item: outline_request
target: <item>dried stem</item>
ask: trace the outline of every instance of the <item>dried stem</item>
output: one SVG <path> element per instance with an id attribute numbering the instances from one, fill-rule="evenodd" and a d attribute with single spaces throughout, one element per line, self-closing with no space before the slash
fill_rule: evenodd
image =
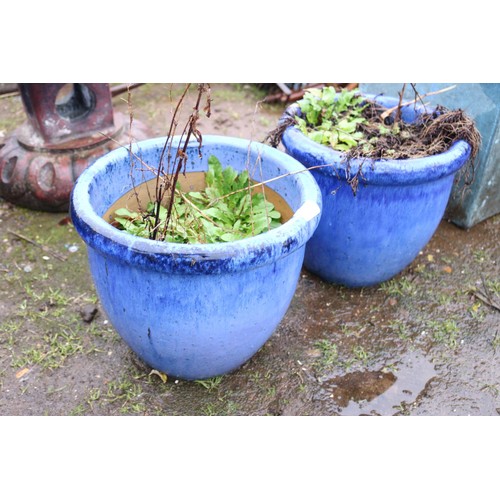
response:
<path id="1" fill-rule="evenodd" d="M 127 105 L 129 116 L 129 128 L 128 132 L 129 146 L 130 179 L 131 177 L 133 188 L 134 194 L 140 210 L 142 213 L 142 208 L 141 203 L 136 187 L 132 173 L 135 167 L 134 157 L 132 154 L 132 131 L 134 116 L 132 103 L 131 84 L 127 84 Z"/>
<path id="2" fill-rule="evenodd" d="M 171 182 L 165 174 L 170 174 L 171 148 L 171 143 L 178 124 L 177 117 L 191 84 L 187 84 L 181 96 L 178 101 L 171 119 L 168 133 L 161 153 L 157 171 L 155 195 L 155 199 L 156 205 L 155 210 L 155 217 L 154 230 L 151 238 L 156 240 L 159 227 L 160 215 L 160 207 L 166 192 L 170 190 L 172 195 L 172 186 Z M 167 166 L 166 173 L 163 165 L 164 157 L 167 151 Z M 168 222 L 170 219 L 171 209 L 167 220 Z M 173 188 L 175 191 L 175 181 L 173 184 Z"/>
<path id="3" fill-rule="evenodd" d="M 181 136 L 181 138 L 176 155 L 176 165 L 173 172 L 173 176 L 171 182 L 171 195 L 169 201 L 162 240 L 164 239 L 167 232 L 171 217 L 175 194 L 175 189 L 180 173 L 185 170 L 185 166 L 187 161 L 187 148 L 192 135 L 195 137 L 198 143 L 198 148 L 199 154 L 201 157 L 202 136 L 200 132 L 197 128 L 197 122 L 199 118 L 199 112 L 202 96 L 206 91 L 206 84 L 200 84 L 198 87 L 198 94 L 196 103 Z M 155 222 L 159 221 L 159 210 L 160 200 L 157 199 L 157 218 Z M 210 100 L 208 100 L 206 108 L 208 113 L 210 113 Z M 152 239 L 156 239 L 156 234 L 154 234 Z M 167 136 L 167 141 L 170 139 Z"/>
<path id="4" fill-rule="evenodd" d="M 435 91 L 427 93 L 412 100 L 408 101 L 404 103 L 401 103 L 401 98 L 399 104 L 391 108 L 388 108 L 385 112 L 381 114 L 381 119 L 384 120 L 393 112 L 400 108 L 417 102 L 418 100 L 422 101 L 425 97 L 442 93 L 452 90 L 457 86 L 455 85 L 449 87 Z"/>
<path id="5" fill-rule="evenodd" d="M 399 102 L 396 110 L 395 123 L 399 122 L 399 121 L 401 117 L 401 110 L 403 98 L 406 86 L 406 83 L 404 83 L 402 88 L 400 92 L 399 93 Z"/>

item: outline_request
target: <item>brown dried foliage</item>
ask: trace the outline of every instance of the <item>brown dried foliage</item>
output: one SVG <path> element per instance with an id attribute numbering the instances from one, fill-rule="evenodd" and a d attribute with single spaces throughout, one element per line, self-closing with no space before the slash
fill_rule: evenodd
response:
<path id="1" fill-rule="evenodd" d="M 362 172 L 363 161 L 358 166 L 356 174 L 351 173 L 351 160 L 368 160 L 374 169 L 374 161 L 381 159 L 409 159 L 425 157 L 445 152 L 458 140 L 465 140 L 471 146 L 471 154 L 467 167 L 461 170 L 459 177 L 465 186 L 469 186 L 473 182 L 475 169 L 475 161 L 481 145 L 481 136 L 475 125 L 474 121 L 462 110 L 449 110 L 442 106 L 438 106 L 431 112 L 424 111 L 414 123 L 407 123 L 401 119 L 401 98 L 399 106 L 387 117 L 382 116 L 388 109 L 374 101 L 368 100 L 367 105 L 363 112 L 366 122 L 358 125 L 358 129 L 364 133 L 367 140 L 373 146 L 368 152 L 362 142 L 356 147 L 348 151 L 344 156 L 351 187 L 355 195 Z M 295 124 L 295 116 L 289 115 L 283 118 L 275 129 L 270 132 L 266 139 L 272 147 L 277 147 L 286 128 Z M 381 126 L 389 131 L 385 134 L 380 134 Z"/>
<path id="2" fill-rule="evenodd" d="M 397 159 L 420 158 L 441 153 L 449 149 L 453 143 L 459 140 L 465 140 L 471 147 L 471 157 L 472 161 L 477 155 L 481 144 L 481 137 L 472 119 L 462 110 L 449 110 L 440 105 L 432 112 L 423 112 L 415 123 L 407 123 L 400 119 L 396 120 L 390 116 L 384 120 L 381 116 L 386 109 L 373 101 L 369 101 L 363 113 L 366 122 L 359 125 L 359 130 L 363 131 L 368 141 L 376 136 L 377 140 L 370 152 L 364 151 L 362 145 L 349 151 L 347 157 L 356 158 L 364 157 L 372 159 Z M 399 129 L 397 133 L 379 134 L 381 125 L 393 131 L 395 126 Z M 396 111 L 396 116 L 400 115 Z"/>

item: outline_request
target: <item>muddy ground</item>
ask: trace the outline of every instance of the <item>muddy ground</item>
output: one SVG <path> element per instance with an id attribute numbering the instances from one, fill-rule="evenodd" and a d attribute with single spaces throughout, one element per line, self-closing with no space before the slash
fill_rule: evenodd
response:
<path id="1" fill-rule="evenodd" d="M 109 324 L 96 296 L 87 265 L 85 247 L 70 224 L 64 224 L 66 214 L 38 212 L 18 207 L 0 199 L 0 415 L 449 415 L 500 415 L 500 312 L 493 306 L 500 303 L 500 216 L 493 217 L 466 231 L 444 220 L 431 241 L 412 264 L 397 277 L 378 286 L 353 290 L 325 283 L 304 270 L 290 308 L 274 335 L 252 359 L 232 374 L 197 382 L 161 378 L 138 360 Z M 263 140 L 284 110 L 282 104 L 255 106 L 264 94 L 253 86 L 220 84 L 213 86 L 213 116 L 202 122 L 202 132 Z M 154 136 L 164 135 L 168 121 L 168 86 L 150 84 L 134 90 L 135 118 L 148 126 Z M 0 142 L 26 119 L 18 96 L 0 100 Z M 112 100 L 116 109 L 126 113 L 127 106 L 119 96 Z"/>

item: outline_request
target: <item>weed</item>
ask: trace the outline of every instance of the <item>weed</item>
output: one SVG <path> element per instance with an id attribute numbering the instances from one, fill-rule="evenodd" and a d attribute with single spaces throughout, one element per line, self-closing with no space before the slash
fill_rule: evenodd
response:
<path id="1" fill-rule="evenodd" d="M 201 407 L 200 411 L 202 415 L 209 416 L 213 416 L 234 415 L 238 410 L 238 405 L 233 401 L 227 401 L 223 398 L 219 398 L 216 402 L 207 402 Z"/>
<path id="2" fill-rule="evenodd" d="M 238 409 L 238 404 L 233 401 L 228 401 L 226 404 L 226 414 L 229 415 L 233 415 L 237 413 Z"/>
<path id="3" fill-rule="evenodd" d="M 486 280 L 486 286 L 491 293 L 498 295 L 500 295 L 500 280 Z"/>
<path id="4" fill-rule="evenodd" d="M 22 324 L 22 321 L 7 320 L 0 324 L 0 344 L 6 342 L 9 347 L 13 347 L 16 342 L 16 338 L 15 334 L 19 331 Z"/>
<path id="5" fill-rule="evenodd" d="M 119 400 L 123 400 L 127 402 L 132 400 L 142 395 L 142 389 L 140 385 L 132 383 L 132 382 L 124 377 L 116 381 L 111 381 L 108 385 L 108 389 L 106 395 L 106 399 L 110 402 L 114 402 Z"/>
<path id="6" fill-rule="evenodd" d="M 214 416 L 218 415 L 218 409 L 216 404 L 209 402 L 203 406 L 201 410 L 204 415 L 207 416 Z"/>
<path id="7" fill-rule="evenodd" d="M 12 360 L 12 367 L 18 367 L 39 365 L 45 368 L 53 369 L 61 367 L 67 358 L 82 350 L 83 346 L 81 337 L 71 330 L 65 330 L 61 329 L 59 332 L 43 335 L 44 345 L 39 344 L 34 347 L 23 351 L 21 356 Z"/>
<path id="8" fill-rule="evenodd" d="M 436 321 L 434 320 L 428 321 L 427 326 L 431 331 L 433 340 L 437 341 L 436 342 L 444 344 L 450 348 L 456 348 L 458 345 L 458 341 L 457 334 L 459 329 L 455 321 L 448 319 L 443 321 Z"/>
<path id="9" fill-rule="evenodd" d="M 323 339 L 315 342 L 314 346 L 320 350 L 322 355 L 320 360 L 316 363 L 320 369 L 324 369 L 330 366 L 334 365 L 338 363 L 338 349 L 337 345 L 326 339 Z"/>
<path id="10" fill-rule="evenodd" d="M 143 415 L 147 414 L 147 410 L 148 411 L 147 407 L 144 403 L 140 402 L 131 402 L 131 403 L 123 405 L 120 410 L 120 413 L 125 415 L 128 414 L 132 414 Z"/>
<path id="11" fill-rule="evenodd" d="M 214 377 L 202 380 L 196 380 L 195 382 L 201 385 L 209 391 L 211 391 L 219 387 L 223 379 L 223 376 L 217 376 L 215 377 Z"/>
<path id="12" fill-rule="evenodd" d="M 453 298 L 452 294 L 446 293 L 439 293 L 437 296 L 437 300 L 438 304 L 443 306 L 446 305 L 450 304 L 452 302 Z"/>
<path id="13" fill-rule="evenodd" d="M 486 252 L 482 249 L 480 249 L 473 252 L 473 256 L 476 263 L 482 263 L 486 260 L 487 256 Z"/>
<path id="14" fill-rule="evenodd" d="M 31 300 L 39 301 L 43 300 L 45 296 L 44 293 L 40 293 L 40 294 L 34 291 L 29 283 L 27 283 L 24 287 L 25 291 L 29 298 L 33 299 Z"/>
<path id="15" fill-rule="evenodd" d="M 364 364 L 368 362 L 369 358 L 369 354 L 362 346 L 358 345 L 354 346 L 352 351 L 356 359 Z"/>
<path id="16" fill-rule="evenodd" d="M 340 327 L 341 332 L 342 334 L 347 336 L 351 334 L 352 333 L 350 329 L 346 324 L 342 324 Z"/>
<path id="17" fill-rule="evenodd" d="M 485 317 L 485 312 L 482 307 L 481 303 L 476 301 L 468 310 L 469 314 L 470 314 L 472 319 L 474 319 L 478 321 L 483 321 Z"/>
<path id="18" fill-rule="evenodd" d="M 92 403 L 100 399 L 101 396 L 101 392 L 99 388 L 94 388 L 89 391 L 88 401 L 87 399 L 87 401 L 90 406 L 92 406 Z"/>
<path id="19" fill-rule="evenodd" d="M 391 280 L 382 283 L 379 289 L 392 296 L 404 296 L 415 295 L 416 289 L 409 278 L 405 276 L 398 279 L 395 278 Z"/>
<path id="20" fill-rule="evenodd" d="M 75 407 L 69 412 L 69 416 L 80 416 L 85 415 L 85 408 L 83 404 L 80 404 Z"/>
<path id="21" fill-rule="evenodd" d="M 268 388 L 266 392 L 267 394 L 267 396 L 273 397 L 275 396 L 277 391 L 276 388 L 277 387 L 272 386 Z"/>
<path id="22" fill-rule="evenodd" d="M 68 305 L 69 301 L 68 297 L 64 296 L 60 290 L 54 290 L 51 288 L 49 288 L 48 298 L 49 302 L 50 305 L 59 306 L 64 306 Z"/>
<path id="23" fill-rule="evenodd" d="M 399 339 L 406 341 L 407 340 L 411 337 L 406 325 L 402 322 L 398 320 L 394 321 L 393 321 L 389 324 L 389 328 L 394 331 L 397 335 Z"/>

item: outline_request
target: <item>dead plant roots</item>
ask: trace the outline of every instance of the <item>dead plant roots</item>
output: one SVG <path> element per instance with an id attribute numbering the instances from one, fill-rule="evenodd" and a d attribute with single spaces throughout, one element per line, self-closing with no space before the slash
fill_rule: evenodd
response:
<path id="1" fill-rule="evenodd" d="M 431 112 L 423 112 L 414 123 L 407 123 L 401 119 L 401 113 L 398 109 L 386 118 L 382 116 L 387 109 L 374 101 L 368 100 L 363 112 L 364 122 L 359 124 L 357 130 L 363 132 L 366 140 L 358 142 L 358 145 L 345 153 L 345 162 L 349 164 L 354 159 L 367 159 L 373 161 L 383 159 L 406 159 L 419 158 L 439 154 L 449 149 L 453 143 L 459 140 L 465 140 L 471 147 L 471 155 L 467 167 L 461 173 L 461 180 L 466 185 L 470 185 L 474 178 L 474 161 L 479 151 L 481 143 L 481 136 L 475 125 L 474 121 L 462 110 L 449 110 L 442 106 L 438 106 Z M 267 140 L 273 147 L 277 147 L 286 128 L 294 124 L 294 117 L 288 113 L 280 122 L 276 128 L 268 134 Z"/>

